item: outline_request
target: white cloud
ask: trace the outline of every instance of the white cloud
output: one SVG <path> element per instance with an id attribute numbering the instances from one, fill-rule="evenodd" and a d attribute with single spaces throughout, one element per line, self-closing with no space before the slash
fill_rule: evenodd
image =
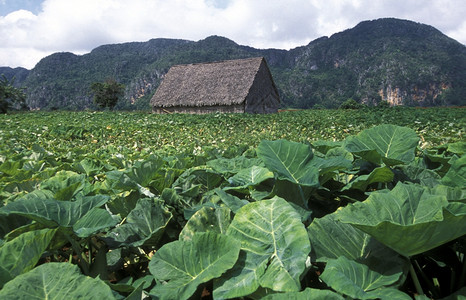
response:
<path id="1" fill-rule="evenodd" d="M 150 1 L 144 0 L 44 0 L 41 11 L 36 15 L 25 10 L 16 11 L 4 17 L 0 17 L 0 65 L 33 67 L 40 58 L 53 52 L 66 51 L 77 53 L 83 53 L 103 44 L 133 41 L 142 41 L 159 37 L 198 40 L 214 34 L 225 36 L 239 43 L 261 48 L 289 48 L 304 45 L 321 36 L 335 33 L 354 26 L 361 21 L 385 17 L 394 17 L 416 21 L 431 25 L 461 42 L 466 44 L 466 7 L 463 0 L 405 0 L 383 1 L 361 0 L 287 0 L 173 0 L 169 1 L 157 0 Z"/>

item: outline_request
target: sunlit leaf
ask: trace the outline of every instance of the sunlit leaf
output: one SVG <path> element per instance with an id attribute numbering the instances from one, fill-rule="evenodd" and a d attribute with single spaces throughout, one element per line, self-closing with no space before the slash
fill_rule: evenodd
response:
<path id="1" fill-rule="evenodd" d="M 231 195 L 227 193 L 223 190 L 217 189 L 215 189 L 215 193 L 219 196 L 221 201 L 229 208 L 230 208 L 232 212 L 236 213 L 241 207 L 249 203 L 249 201 L 240 199 L 237 197 L 233 195 Z"/>
<path id="2" fill-rule="evenodd" d="M 72 172 L 68 171 L 64 171 L 58 173 L 54 176 L 44 181 L 40 185 L 41 190 L 51 190 L 54 194 L 54 198 L 58 200 L 70 200 L 84 187 L 85 181 L 85 175 Z"/>
<path id="3" fill-rule="evenodd" d="M 0 277 L 0 288 L 8 281 L 21 274 L 30 270 L 35 266 L 46 249 L 54 236 L 57 229 L 43 229 L 24 233 L 0 247 L 0 267 L 2 275 Z"/>
<path id="4" fill-rule="evenodd" d="M 115 247 L 126 246 L 138 247 L 143 245 L 148 246 L 155 246 L 158 242 L 164 232 L 165 228 L 172 217 L 171 213 L 163 206 L 163 202 L 150 199 L 140 199 L 137 203 L 135 208 L 130 212 L 126 218 L 125 223 L 109 231 L 103 239 L 110 245 Z"/>
<path id="5" fill-rule="evenodd" d="M 307 300 L 311 299 L 316 300 L 343 300 L 344 298 L 338 294 L 332 291 L 328 290 L 323 290 L 310 288 L 306 288 L 303 292 L 292 292 L 280 293 L 270 294 L 260 299 L 265 300 Z"/>
<path id="6" fill-rule="evenodd" d="M 442 183 L 446 185 L 456 187 L 465 188 L 466 184 L 466 155 L 463 155 L 461 158 L 457 159 L 452 159 L 452 164 L 449 170 L 442 179 Z"/>
<path id="7" fill-rule="evenodd" d="M 48 263 L 37 267 L 30 271 L 15 278 L 7 283 L 0 292 L 0 298 L 5 299 L 93 299 L 97 300 L 106 299 L 115 299 L 109 286 L 102 280 L 81 275 L 78 267 L 74 265 L 65 263 Z"/>
<path id="8" fill-rule="evenodd" d="M 445 196 L 432 194 L 428 189 L 421 186 L 399 183 L 392 191 L 372 193 L 366 201 L 349 205 L 341 209 L 338 213 L 338 217 L 342 222 L 350 224 L 367 233 L 404 256 L 410 256 L 421 253 L 434 248 L 463 235 L 466 231 L 466 204 L 459 202 L 448 202 Z"/>
<path id="9" fill-rule="evenodd" d="M 230 213 L 231 215 L 231 210 L 225 207 L 214 208 L 210 207 L 203 207 L 190 217 L 187 223 L 182 230 L 180 234 L 180 240 L 191 240 L 195 233 L 214 231 L 218 233 L 225 234 L 229 225 L 231 221 Z"/>
<path id="10" fill-rule="evenodd" d="M 415 131 L 409 128 L 394 125 L 384 124 L 363 131 L 358 134 L 359 135 L 347 137 L 345 141 L 345 148 L 350 151 L 373 163 L 378 164 L 384 163 L 390 166 L 398 164 L 407 164 L 414 160 L 415 154 L 414 152 L 418 143 L 419 139 Z"/>
<path id="11" fill-rule="evenodd" d="M 260 286 L 277 291 L 300 291 L 300 285 L 299 278 L 305 268 L 305 262 L 310 251 L 310 245 L 305 228 L 300 219 L 300 215 L 285 200 L 276 197 L 270 200 L 264 200 L 248 204 L 239 209 L 226 233 L 240 242 L 242 250 L 237 264 L 219 280 L 215 284 L 214 297 L 225 298 L 240 297 L 252 293 Z"/>
<path id="12" fill-rule="evenodd" d="M 314 187 L 319 185 L 318 176 L 318 169 L 314 167 L 312 163 L 313 153 L 309 145 L 302 144 L 283 140 L 278 140 L 276 141 L 262 141 L 257 148 L 257 154 L 264 162 L 267 168 L 276 174 L 278 179 L 286 180 L 299 185 L 309 186 Z"/>
<path id="13" fill-rule="evenodd" d="M 389 167 L 385 167 L 374 168 L 370 174 L 366 175 L 361 175 L 359 176 L 344 187 L 342 190 L 357 189 L 362 191 L 366 191 L 367 187 L 372 184 L 377 183 L 387 183 L 392 182 L 394 178 L 394 174 Z"/>
<path id="14" fill-rule="evenodd" d="M 221 174 L 226 175 L 231 175 L 235 174 L 244 169 L 250 168 L 254 166 L 259 166 L 263 165 L 262 161 L 257 158 L 247 158 L 243 156 L 238 156 L 230 159 L 224 158 L 220 158 L 208 161 L 207 166 L 211 167 L 215 171 Z"/>
<path id="15" fill-rule="evenodd" d="M 231 187 L 236 188 L 245 188 L 257 185 L 268 179 L 274 178 L 274 174 L 266 168 L 255 166 L 249 168 L 240 170 L 237 174 L 229 178 L 228 181 Z"/>
<path id="16" fill-rule="evenodd" d="M 393 285 L 400 279 L 402 272 L 386 269 L 384 273 L 380 273 L 372 270 L 365 265 L 355 262 L 343 256 L 337 259 L 332 259 L 328 261 L 324 271 L 320 277 L 322 280 L 334 290 L 341 293 L 357 299 L 373 299 L 377 298 L 386 299 L 411 299 L 411 297 L 393 288 L 383 288 Z"/>
<path id="17" fill-rule="evenodd" d="M 193 236 L 191 240 L 183 241 L 176 241 L 164 245 L 156 252 L 149 265 L 149 269 L 156 279 L 166 283 L 156 285 L 150 293 L 160 299 L 188 299 L 196 290 L 199 285 L 212 279 L 220 276 L 234 265 L 238 257 L 240 249 L 240 245 L 235 239 L 225 235 L 215 233 L 211 231 L 206 233 L 198 233 Z"/>
<path id="18" fill-rule="evenodd" d="M 374 238 L 349 224 L 343 223 L 338 221 L 339 211 L 314 220 L 308 228 L 308 232 L 313 251 L 316 256 L 316 260 L 324 262 L 344 256 L 349 259 L 365 263 L 373 268 L 386 267 L 385 263 L 389 263 L 392 267 L 399 264 L 400 270 L 405 267 L 407 261 L 394 251 L 381 243 Z"/>
<path id="19" fill-rule="evenodd" d="M 67 227 L 72 227 L 77 234 L 82 237 L 93 233 L 116 224 L 117 220 L 113 219 L 107 211 L 98 207 L 105 204 L 110 199 L 105 195 L 82 197 L 73 202 L 69 201 L 60 201 L 53 199 L 53 192 L 36 190 L 13 202 L 4 207 L 0 208 L 0 211 L 6 214 L 10 214 L 19 215 L 36 221 L 48 227 L 54 228 L 58 226 Z"/>

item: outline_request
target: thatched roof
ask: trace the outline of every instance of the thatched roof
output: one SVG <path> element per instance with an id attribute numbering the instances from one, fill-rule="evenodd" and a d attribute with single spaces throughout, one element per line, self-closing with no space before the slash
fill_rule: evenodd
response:
<path id="1" fill-rule="evenodd" d="M 190 106 L 198 106 L 233 105 L 241 104 L 245 99 L 254 81 L 255 77 L 258 72 L 262 62 L 266 63 L 263 57 L 223 61 L 218 62 L 182 65 L 175 65 L 168 71 L 159 87 L 151 100 L 151 105 L 157 107 Z"/>

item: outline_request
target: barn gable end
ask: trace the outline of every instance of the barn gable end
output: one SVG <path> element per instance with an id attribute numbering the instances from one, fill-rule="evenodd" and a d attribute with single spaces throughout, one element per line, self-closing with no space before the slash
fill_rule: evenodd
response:
<path id="1" fill-rule="evenodd" d="M 254 79 L 254 81 L 250 88 L 248 95 L 245 102 L 245 112 L 252 113 L 273 113 L 277 112 L 280 105 L 279 94 L 274 82 L 270 71 L 264 59 L 262 61 Z"/>
<path id="2" fill-rule="evenodd" d="M 154 113 L 169 113 L 174 112 L 189 113 L 232 112 L 239 113 L 243 112 L 256 113 L 272 113 L 278 110 L 280 102 L 278 92 L 274 83 L 269 69 L 263 57 L 198 64 L 180 65 L 173 66 L 168 72 L 150 102 Z"/>

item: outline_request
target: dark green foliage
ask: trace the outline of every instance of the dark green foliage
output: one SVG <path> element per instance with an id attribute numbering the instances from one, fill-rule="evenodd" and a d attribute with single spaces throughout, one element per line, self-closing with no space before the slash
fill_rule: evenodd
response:
<path id="1" fill-rule="evenodd" d="M 387 101 L 381 101 L 377 104 L 377 108 L 381 109 L 390 108 L 390 103 Z"/>
<path id="2" fill-rule="evenodd" d="M 349 98 L 338 107 L 341 109 L 359 109 L 364 107 L 365 106 L 355 101 L 354 99 L 350 98 Z"/>
<path id="3" fill-rule="evenodd" d="M 8 109 L 12 108 L 17 109 L 22 109 L 26 108 L 25 99 L 25 94 L 22 89 L 13 86 L 14 80 L 13 78 L 10 82 L 4 75 L 0 80 L 0 113 L 7 113 Z"/>
<path id="4" fill-rule="evenodd" d="M 100 109 L 107 108 L 113 109 L 117 103 L 119 99 L 123 96 L 124 92 L 124 85 L 119 83 L 113 79 L 109 79 L 102 83 L 100 82 L 93 83 L 91 86 L 91 89 L 94 94 L 94 102 Z"/>
<path id="5" fill-rule="evenodd" d="M 438 108 L 420 109 L 395 107 L 390 109 L 332 110 L 304 110 L 265 115 L 231 114 L 192 115 L 109 112 L 35 112 L 0 116 L 0 142 L 0 299 L 140 299 L 149 297 L 157 299 L 399 299 L 451 299 L 465 295 L 465 255 L 466 209 L 464 186 L 465 177 L 464 108 Z"/>
<path id="6" fill-rule="evenodd" d="M 10 82 L 14 77 L 15 81 L 11 83 L 16 87 L 19 87 L 25 80 L 29 74 L 30 71 L 24 68 L 20 67 L 15 68 L 5 67 L 0 67 L 0 75 L 5 76 Z"/>
<path id="7" fill-rule="evenodd" d="M 326 109 L 324 108 L 326 107 L 321 104 L 317 104 L 312 107 L 314 109 Z"/>

